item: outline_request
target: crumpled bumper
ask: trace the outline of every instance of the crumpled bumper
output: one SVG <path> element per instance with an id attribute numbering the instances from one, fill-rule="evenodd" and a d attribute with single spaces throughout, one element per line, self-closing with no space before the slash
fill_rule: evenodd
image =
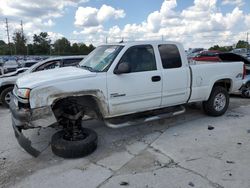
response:
<path id="1" fill-rule="evenodd" d="M 35 157 L 38 157 L 39 156 L 41 152 L 36 149 L 30 145 L 32 144 L 30 140 L 24 136 L 22 132 L 22 128 L 21 127 L 17 127 L 14 121 L 13 120 L 13 116 L 12 119 L 12 125 L 14 130 L 15 136 L 20 146 L 31 155 Z"/>
<path id="2" fill-rule="evenodd" d="M 33 128 L 34 127 L 29 127 L 29 119 L 31 118 L 31 114 L 30 111 L 20 110 L 17 108 L 13 101 L 13 96 L 12 99 L 9 105 L 10 110 L 12 114 L 12 126 L 14 130 L 15 136 L 17 140 L 21 147 L 31 155 L 35 157 L 38 157 L 41 152 L 31 146 L 31 141 L 23 135 L 22 130 L 25 129 Z"/>
<path id="3" fill-rule="evenodd" d="M 32 148 L 32 143 L 29 139 L 24 136 L 23 131 L 23 130 L 30 129 L 45 127 L 49 127 L 57 122 L 52 111 L 49 107 L 46 107 L 32 110 L 19 109 L 14 102 L 14 96 L 13 95 L 10 103 L 9 106 L 12 116 L 12 124 L 16 138 L 21 147 L 31 155 L 35 157 L 38 157 L 41 152 L 33 147 Z"/>

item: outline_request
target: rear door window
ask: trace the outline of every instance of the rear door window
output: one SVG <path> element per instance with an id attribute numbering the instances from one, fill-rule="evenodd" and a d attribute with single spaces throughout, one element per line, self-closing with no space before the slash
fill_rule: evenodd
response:
<path id="1" fill-rule="evenodd" d="M 181 57 L 178 49 L 176 45 L 172 44 L 161 44 L 163 45 L 159 45 L 158 48 L 160 53 L 162 64 L 164 69 L 168 69 L 177 68 L 181 67 L 182 65 Z"/>

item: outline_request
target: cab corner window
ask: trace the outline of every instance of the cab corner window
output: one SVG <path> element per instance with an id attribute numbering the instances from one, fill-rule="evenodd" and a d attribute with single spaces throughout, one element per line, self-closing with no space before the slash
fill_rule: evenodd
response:
<path id="1" fill-rule="evenodd" d="M 157 69 L 156 64 L 156 63 L 153 46 L 149 45 L 142 45 L 138 46 L 135 46 L 128 49 L 123 56 L 119 63 L 128 63 L 129 67 L 130 65 L 130 72 L 135 72 L 152 71 Z"/>
<path id="2" fill-rule="evenodd" d="M 181 57 L 178 49 L 176 45 L 172 44 L 163 44 L 158 46 L 159 50 L 163 67 L 165 69 L 167 69 L 178 68 L 182 66 Z"/>

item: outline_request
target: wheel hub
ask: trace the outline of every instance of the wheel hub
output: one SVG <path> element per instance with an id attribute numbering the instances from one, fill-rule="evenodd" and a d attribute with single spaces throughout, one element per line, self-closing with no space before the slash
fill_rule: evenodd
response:
<path id="1" fill-rule="evenodd" d="M 11 100 L 11 92 L 8 92 L 5 96 L 5 98 L 4 98 L 7 104 L 9 104 Z"/>
<path id="2" fill-rule="evenodd" d="M 216 95 L 214 102 L 214 107 L 217 112 L 218 110 L 218 112 L 223 110 L 226 105 L 226 96 L 222 93 L 220 93 Z"/>
<path id="3" fill-rule="evenodd" d="M 73 141 L 77 141 L 85 139 L 88 135 L 86 133 L 85 134 L 81 125 L 83 116 L 84 116 L 83 112 L 74 105 L 69 105 L 65 110 L 64 114 L 63 115 L 63 120 L 62 124 L 64 128 L 65 134 L 64 136 L 63 136 L 65 140 Z"/>

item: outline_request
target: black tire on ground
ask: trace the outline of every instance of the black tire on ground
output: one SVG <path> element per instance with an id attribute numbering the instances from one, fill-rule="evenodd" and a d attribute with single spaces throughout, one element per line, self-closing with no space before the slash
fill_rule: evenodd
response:
<path id="1" fill-rule="evenodd" d="M 215 86 L 212 90 L 210 96 L 208 100 L 203 102 L 203 108 L 205 113 L 210 116 L 220 116 L 224 114 L 227 110 L 229 105 L 229 96 L 228 91 L 224 88 L 220 86 Z"/>
<path id="2" fill-rule="evenodd" d="M 246 85 L 242 88 L 241 92 L 242 90 L 242 96 L 246 98 L 250 98 L 250 82 L 246 83 Z"/>
<path id="3" fill-rule="evenodd" d="M 1 95 L 1 99 L 0 99 L 3 105 L 4 106 L 8 108 L 9 107 L 10 97 L 10 93 L 12 92 L 13 88 L 14 87 L 7 87 L 9 88 L 5 88 L 2 92 Z M 7 102 L 6 99 L 9 99 Z"/>
<path id="4" fill-rule="evenodd" d="M 60 131 L 56 133 L 52 136 L 51 145 L 52 152 L 56 155 L 63 158 L 78 158 L 86 156 L 92 153 L 96 150 L 97 146 L 97 133 L 91 129 L 83 128 L 83 132 L 88 136 L 85 139 L 76 141 L 72 141 L 64 139 L 65 131 Z"/>

